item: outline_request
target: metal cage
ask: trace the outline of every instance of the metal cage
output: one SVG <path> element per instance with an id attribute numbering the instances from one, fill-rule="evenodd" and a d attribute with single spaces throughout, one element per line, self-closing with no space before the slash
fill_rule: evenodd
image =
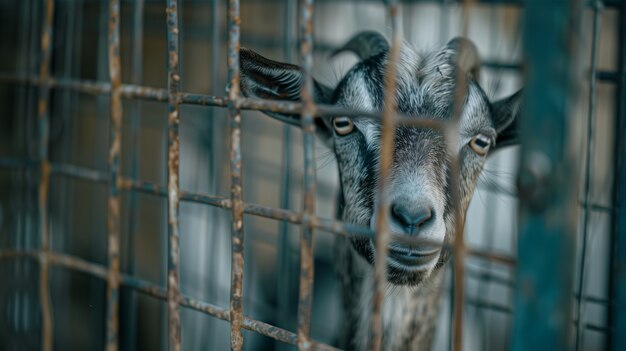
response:
<path id="1" fill-rule="evenodd" d="M 299 59 L 305 79 L 301 103 L 244 98 L 239 91 L 239 51 L 241 36 L 240 0 L 227 1 L 227 57 L 221 61 L 218 20 L 223 14 L 217 0 L 207 1 L 213 21 L 209 35 L 203 36 L 211 41 L 211 71 L 217 73 L 226 61 L 228 70 L 227 95 L 218 94 L 217 78 L 212 84 L 213 95 L 187 92 L 183 88 L 186 72 L 181 71 L 181 0 L 165 0 L 162 26 L 166 28 L 167 85 L 164 89 L 142 84 L 143 45 L 145 0 L 137 0 L 126 3 L 131 14 L 121 13 L 125 0 L 111 0 L 89 6 L 99 6 L 101 20 L 107 23 L 106 41 L 107 65 L 102 73 L 109 79 L 88 80 L 57 76 L 52 68 L 53 52 L 65 48 L 55 43 L 55 22 L 61 15 L 54 6 L 63 0 L 43 0 L 41 8 L 30 2 L 0 5 L 11 13 L 22 6 L 40 20 L 37 52 L 37 72 L 0 72 L 3 96 L 19 89 L 36 89 L 36 123 L 23 135 L 12 135 L 7 127 L 7 140 L 36 141 L 36 150 L 22 154 L 2 151 L 0 155 L 1 184 L 4 190 L 23 181 L 32 190 L 19 193 L 25 198 L 36 196 L 37 207 L 28 228 L 36 234 L 27 245 L 10 238 L 0 242 L 0 263 L 5 266 L 5 282 L 15 278 L 16 268 L 28 260 L 38 264 L 26 274 L 38 293 L 40 322 L 31 322 L 26 329 L 41 331 L 40 340 L 33 345 L 52 351 L 54 343 L 54 302 L 50 295 L 51 267 L 59 267 L 93 276 L 106 283 L 104 348 L 117 351 L 125 323 L 131 324 L 124 303 L 126 288 L 166 303 L 168 350 L 181 350 L 181 306 L 229 322 L 231 350 L 242 350 L 245 329 L 304 350 L 337 348 L 311 338 L 315 260 L 313 240 L 316 230 L 344 236 L 362 235 L 377 241 L 376 294 L 372 308 L 375 317 L 371 327 L 371 350 L 379 350 L 382 337 L 380 315 L 384 287 L 386 246 L 392 234 L 381 224 L 375 231 L 316 214 L 316 161 L 314 151 L 314 116 L 363 115 L 364 111 L 348 111 L 312 102 L 313 53 L 315 48 L 330 49 L 314 39 L 314 0 L 285 1 L 285 29 L 283 46 L 289 62 L 294 43 L 299 44 Z M 511 349 L 583 349 L 582 335 L 586 329 L 606 335 L 605 349 L 626 350 L 626 213 L 622 202 L 626 197 L 626 174 L 624 159 L 626 123 L 626 7 L 622 1 L 561 1 L 515 0 L 451 1 L 429 1 L 441 7 L 460 6 L 462 32 L 467 32 L 470 10 L 479 3 L 490 6 L 512 5 L 524 8 L 524 44 L 526 92 L 518 180 L 520 215 L 517 257 L 466 244 L 459 213 L 456 239 L 451 246 L 454 254 L 452 269 L 450 349 L 463 349 L 464 305 L 513 314 L 514 321 L 509 344 Z M 280 235 L 288 235 L 287 224 L 301 226 L 299 289 L 297 309 L 297 327 L 295 331 L 269 324 L 244 313 L 244 221 L 244 214 L 281 221 Z M 290 165 L 282 167 L 280 208 L 244 201 L 242 175 L 242 110 L 274 111 L 302 114 L 303 180 L 302 211 L 289 210 Z M 229 306 L 221 306 L 195 298 L 181 290 L 180 279 L 180 202 L 213 206 L 231 213 L 231 273 Z M 66 177 L 103 185 L 106 189 L 106 256 L 103 263 L 51 249 L 50 198 L 52 177 Z M 180 144 L 181 106 L 208 106 L 228 110 L 230 196 L 180 189 Z M 87 96 L 104 97 L 108 112 L 108 167 L 105 171 L 50 159 L 51 118 L 51 91 L 80 93 Z M 167 198 L 167 274 L 165 286 L 141 278 L 122 266 L 123 246 L 129 244 L 122 232 L 122 212 L 130 208 L 131 217 L 136 214 L 137 193 Z M 140 130 L 138 100 L 167 103 L 167 185 L 139 178 L 137 168 L 137 141 L 130 145 L 130 174 L 122 173 L 121 155 L 127 146 L 121 139 L 127 132 L 135 141 Z M 610 85 L 615 92 L 612 190 L 613 196 L 609 204 L 594 202 L 590 187 L 594 169 L 594 145 L 601 141 L 595 132 L 597 84 Z M 383 119 L 381 175 L 383 190 L 391 156 L 390 141 L 397 121 L 393 103 L 394 78 L 400 43 L 401 2 L 389 0 L 384 3 L 392 41 L 386 86 L 386 110 L 372 117 Z M 610 217 L 610 227 L 605 234 L 611 243 L 608 299 L 585 294 L 589 263 L 590 217 L 595 212 Z M 585 115 L 584 159 L 576 161 L 568 148 L 572 113 L 580 84 L 580 62 L 586 54 L 576 45 L 582 32 L 591 32 L 590 69 L 584 72 L 589 102 Z M 600 21 L 607 7 L 618 14 L 617 71 L 598 68 Z M 466 276 L 503 284 L 514 292 L 514 307 L 465 297 Z M 465 267 L 467 257 L 516 269 L 515 281 Z M 581 319 L 587 303 L 602 305 L 608 310 L 606 324 L 598 325 Z M 131 16 L 131 62 L 122 60 L 121 17 Z M 414 126 L 456 131 L 456 119 L 451 122 L 413 121 Z M 489 61 L 484 65 L 493 69 L 520 71 L 521 64 Z M 283 156 L 289 161 L 292 132 L 286 126 Z M 591 12 L 592 28 L 578 28 L 582 12 Z M 295 24 L 291 14 L 298 8 L 298 40 L 287 31 Z M 9 126 L 21 116 L 4 113 L 1 124 Z M 129 84 L 122 80 L 122 68 L 132 66 Z M 4 344 L 7 350 L 21 349 L 21 344 Z M 0 299 L 6 309 L 17 302 Z M 16 20 L 18 33 L 28 25 Z M 2 235 L 18 235 L 0 226 Z M 581 184 L 580 196 L 571 190 Z M 10 283 L 4 289 L 22 289 Z M 0 142 L 0 150 L 13 150 Z M 129 118 L 128 132 L 122 121 Z M 405 1 L 401 3 L 419 3 L 428 1 Z"/>

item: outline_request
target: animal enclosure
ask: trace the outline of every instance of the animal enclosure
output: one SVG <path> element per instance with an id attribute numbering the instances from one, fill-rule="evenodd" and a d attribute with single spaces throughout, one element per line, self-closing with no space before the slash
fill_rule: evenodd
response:
<path id="1" fill-rule="evenodd" d="M 624 150 L 626 126 L 626 6 L 623 1 L 478 0 L 474 1 L 226 0 L 26 0 L 0 2 L 2 36 L 0 62 L 0 271 L 0 350 L 44 349 L 248 350 L 337 349 L 341 319 L 332 245 L 336 237 L 362 236 L 385 244 L 393 233 L 336 220 L 336 195 L 340 191 L 335 160 L 314 136 L 315 117 L 373 115 L 389 130 L 404 123 L 391 109 L 375 113 L 342 109 L 312 101 L 312 77 L 333 87 L 355 62 L 353 55 L 329 56 L 359 30 L 379 31 L 390 40 L 392 54 L 402 39 L 424 50 L 442 46 L 456 35 L 474 40 L 482 60 L 480 81 L 492 101 L 524 88 L 519 145 L 495 152 L 489 158 L 468 211 L 465 225 L 447 245 L 453 258 L 446 266 L 434 349 L 475 350 L 527 349 L 626 350 L 626 175 Z M 302 103 L 244 97 L 239 91 L 240 45 L 259 52 L 265 57 L 301 65 L 305 83 Z M 302 114 L 302 129 L 275 121 L 258 111 Z M 449 131 L 458 125 L 418 119 L 413 126 Z M 385 270 L 383 265 L 374 290 L 383 295 Z M 373 345 L 380 341 L 380 326 L 372 326 Z M 398 60 L 390 55 L 390 75 Z"/>

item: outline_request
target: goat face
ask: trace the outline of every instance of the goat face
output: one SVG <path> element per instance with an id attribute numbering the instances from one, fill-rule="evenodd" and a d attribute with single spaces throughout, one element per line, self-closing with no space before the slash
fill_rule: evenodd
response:
<path id="1" fill-rule="evenodd" d="M 453 148 L 448 148 L 442 131 L 405 126 L 396 127 L 395 133 L 393 161 L 389 182 L 389 226 L 392 232 L 426 239 L 430 244 L 411 245 L 395 242 L 390 243 L 387 263 L 390 283 L 405 285 L 417 285 L 447 261 L 448 254 L 442 244 L 453 240 L 455 229 L 455 205 L 464 216 L 487 155 L 494 147 L 509 144 L 515 140 L 515 120 L 519 110 L 520 93 L 492 104 L 476 81 L 479 65 L 475 47 L 467 39 L 453 39 L 442 50 L 420 55 L 407 46 L 402 47 L 397 68 L 396 99 L 397 108 L 406 118 L 448 120 L 453 118 L 456 78 L 458 73 L 466 75 L 467 82 L 457 137 L 458 145 Z M 316 119 L 318 135 L 334 150 L 338 164 L 344 202 L 343 220 L 359 225 L 375 227 L 375 214 L 378 209 L 377 202 L 381 123 L 373 119 L 336 116 Z M 379 33 L 365 32 L 354 37 L 341 49 L 355 51 L 362 60 L 351 68 L 334 90 L 314 82 L 314 99 L 319 103 L 332 104 L 351 109 L 378 112 L 383 110 L 384 83 L 389 45 Z M 241 49 L 241 89 L 246 96 L 284 100 L 299 100 L 302 78 L 299 67 L 269 60 L 247 49 Z M 361 256 L 373 265 L 375 245 L 371 239 L 353 237 L 352 244 Z M 457 184 L 451 184 L 451 161 L 456 155 L 461 165 Z M 276 118 L 299 126 L 299 116 L 267 113 Z M 453 185 L 458 187 L 460 198 L 455 202 L 451 195 Z"/>

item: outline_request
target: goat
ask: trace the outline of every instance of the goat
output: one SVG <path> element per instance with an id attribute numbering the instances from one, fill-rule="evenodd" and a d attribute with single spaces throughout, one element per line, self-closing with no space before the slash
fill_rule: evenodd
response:
<path id="1" fill-rule="evenodd" d="M 383 345 L 385 350 L 430 349 L 438 313 L 438 301 L 443 267 L 450 255 L 444 244 L 452 242 L 455 234 L 455 206 L 464 218 L 479 176 L 488 154 L 496 148 L 516 142 L 516 121 L 520 109 L 521 91 L 507 98 L 491 103 L 477 81 L 480 66 L 476 47 L 468 39 L 456 38 L 447 43 L 441 50 L 419 54 L 406 44 L 402 45 L 398 62 L 395 98 L 398 111 L 411 118 L 452 119 L 455 101 L 455 84 L 458 73 L 466 75 L 467 83 L 459 123 L 457 155 L 450 155 L 442 132 L 424 128 L 401 126 L 395 128 L 393 163 L 389 180 L 389 227 L 393 232 L 426 239 L 441 246 L 409 245 L 391 241 L 387 264 L 389 289 L 386 294 L 382 313 L 383 323 Z M 368 118 L 352 118 L 337 116 L 331 118 L 316 117 L 317 134 L 334 152 L 338 165 L 341 190 L 339 204 L 342 221 L 375 228 L 375 214 L 378 208 L 377 194 L 381 122 Z M 343 108 L 379 112 L 383 110 L 383 86 L 390 45 L 380 33 L 362 32 L 351 39 L 339 51 L 353 51 L 361 60 L 349 70 L 334 89 L 314 82 L 314 102 L 337 105 Z M 337 270 L 343 291 L 342 295 L 345 313 L 342 347 L 363 351 L 367 346 L 370 318 L 375 251 L 373 240 L 356 236 L 349 239 L 337 239 Z M 298 66 L 269 60 L 243 47 L 240 51 L 241 91 L 245 96 L 269 99 L 299 101 L 303 78 Z M 457 184 L 451 184 L 451 156 L 458 156 L 460 173 Z M 299 116 L 276 113 L 267 113 L 274 118 L 300 126 Z M 453 186 L 459 187 L 460 200 L 455 204 L 450 192 Z"/>

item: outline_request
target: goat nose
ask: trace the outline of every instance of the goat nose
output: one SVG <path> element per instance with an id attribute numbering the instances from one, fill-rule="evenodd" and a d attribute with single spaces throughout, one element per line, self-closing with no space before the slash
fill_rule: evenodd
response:
<path id="1" fill-rule="evenodd" d="M 407 206 L 400 204 L 394 204 L 391 209 L 392 215 L 392 219 L 398 224 L 405 228 L 415 230 L 427 224 L 433 217 L 433 209 L 429 206 Z"/>

